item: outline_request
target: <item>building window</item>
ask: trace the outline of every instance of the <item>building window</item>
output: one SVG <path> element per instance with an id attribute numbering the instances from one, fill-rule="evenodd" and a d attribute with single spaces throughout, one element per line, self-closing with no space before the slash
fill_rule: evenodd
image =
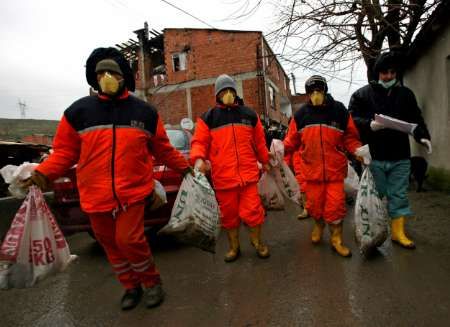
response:
<path id="1" fill-rule="evenodd" d="M 274 88 L 272 86 L 268 86 L 269 94 L 269 98 L 270 104 L 273 109 L 276 109 L 275 92 Z"/>
<path id="2" fill-rule="evenodd" d="M 182 53 L 178 53 L 172 54 L 173 71 L 175 72 L 179 71 L 186 70 L 186 53 L 184 52 L 180 52 Z"/>

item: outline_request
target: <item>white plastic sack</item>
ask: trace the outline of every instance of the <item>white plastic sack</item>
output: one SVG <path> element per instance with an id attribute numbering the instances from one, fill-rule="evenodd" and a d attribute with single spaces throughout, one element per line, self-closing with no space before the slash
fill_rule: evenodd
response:
<path id="1" fill-rule="evenodd" d="M 158 180 L 154 180 L 155 184 L 152 198 L 152 202 L 149 208 L 151 210 L 149 211 L 154 211 L 162 206 L 167 203 L 167 196 L 165 190 L 163 186 Z"/>
<path id="2" fill-rule="evenodd" d="M 10 184 L 8 190 L 11 194 L 13 196 L 20 199 L 24 199 L 26 197 L 28 190 L 21 187 L 20 184 L 22 181 L 30 177 L 32 172 L 38 164 L 25 162 L 19 166 L 11 165 L 7 165 L 0 169 L 0 173 L 3 178 L 7 184 Z"/>
<path id="3" fill-rule="evenodd" d="M 276 162 L 270 164 L 273 166 L 270 172 L 273 175 L 278 186 L 283 195 L 295 203 L 300 205 L 300 188 L 295 176 L 289 167 L 284 161 L 284 146 L 282 141 L 277 139 L 273 139 L 271 145 L 270 152 L 276 157 Z"/>
<path id="4" fill-rule="evenodd" d="M 366 167 L 362 175 L 356 200 L 355 209 L 355 226 L 356 240 L 358 241 L 361 253 L 365 255 L 369 254 L 371 250 L 383 244 L 388 235 L 388 217 L 385 203 L 380 197 L 376 187 L 374 179 L 368 167 Z"/>
<path id="5" fill-rule="evenodd" d="M 67 243 L 53 216 L 44 199 L 42 192 L 36 186 L 32 186 L 26 198 L 16 214 L 1 246 L 0 251 L 0 288 L 4 289 L 9 288 L 17 288 L 30 287 L 50 274 L 63 271 L 67 266 L 76 256 L 70 255 L 70 251 Z"/>
<path id="6" fill-rule="evenodd" d="M 354 198 L 356 195 L 358 191 L 359 185 L 359 178 L 356 172 L 352 166 L 348 162 L 348 169 L 347 176 L 344 181 L 344 190 L 347 196 Z"/>
<path id="7" fill-rule="evenodd" d="M 278 139 L 273 139 L 270 148 L 270 152 L 274 155 L 274 159 L 271 160 L 270 163 L 273 167 L 279 166 L 280 162 L 284 162 L 284 145 L 282 141 Z"/>
<path id="8" fill-rule="evenodd" d="M 183 180 L 176 198 L 168 224 L 159 231 L 160 234 L 172 235 L 179 240 L 183 242 L 200 248 L 210 252 L 215 253 L 215 245 L 219 235 L 220 229 L 220 220 L 219 209 L 215 194 L 207 179 L 202 173 L 195 171 L 195 177 L 188 173 Z"/>
<path id="9" fill-rule="evenodd" d="M 278 187 L 274 177 L 270 172 L 264 172 L 261 177 L 258 183 L 258 191 L 262 201 L 264 207 L 268 210 L 284 210 L 284 200 L 283 195 Z"/>

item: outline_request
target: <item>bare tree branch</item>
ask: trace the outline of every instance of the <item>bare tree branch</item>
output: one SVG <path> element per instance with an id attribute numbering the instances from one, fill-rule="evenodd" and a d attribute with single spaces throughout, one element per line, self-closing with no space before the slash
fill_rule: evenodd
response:
<path id="1" fill-rule="evenodd" d="M 280 49 L 284 60 L 297 63 L 298 67 L 319 67 L 323 71 L 339 72 L 350 68 L 362 58 L 367 66 L 369 79 L 376 56 L 386 49 L 397 49 L 405 51 L 409 48 L 417 32 L 436 7 L 444 0 L 265 0 L 272 3 L 278 13 L 275 26 L 266 36 L 274 49 Z M 251 0 L 244 0 L 245 8 L 251 8 L 238 17 L 244 17 L 263 4 L 264 0 L 254 0 L 255 6 L 250 5 Z"/>

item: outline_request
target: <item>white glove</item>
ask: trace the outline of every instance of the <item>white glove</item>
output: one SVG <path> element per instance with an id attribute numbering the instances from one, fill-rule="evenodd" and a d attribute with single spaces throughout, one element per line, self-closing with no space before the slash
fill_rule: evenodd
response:
<path id="1" fill-rule="evenodd" d="M 374 130 L 374 132 L 385 128 L 386 127 L 382 124 L 374 120 L 373 119 L 370 123 L 370 127 L 373 132 Z"/>
<path id="2" fill-rule="evenodd" d="M 372 159 L 370 154 L 370 150 L 368 144 L 365 145 L 358 148 L 357 148 L 354 154 L 357 158 L 362 158 L 365 165 L 369 165 L 370 164 Z"/>
<path id="3" fill-rule="evenodd" d="M 425 146 L 427 149 L 427 153 L 430 154 L 432 153 L 432 145 L 430 140 L 423 138 L 421 139 L 420 140 L 421 144 Z"/>

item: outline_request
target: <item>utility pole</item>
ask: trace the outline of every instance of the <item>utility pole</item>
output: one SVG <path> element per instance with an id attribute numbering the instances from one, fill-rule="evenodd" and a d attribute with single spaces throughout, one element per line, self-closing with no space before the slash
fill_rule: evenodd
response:
<path id="1" fill-rule="evenodd" d="M 146 85 L 145 66 L 145 50 L 144 50 L 146 42 L 148 41 L 149 33 L 148 28 L 148 24 L 146 21 L 144 24 L 144 29 L 141 29 L 133 32 L 137 34 L 137 35 L 139 42 L 139 56 L 140 70 L 139 72 L 141 80 L 141 88 L 142 88 L 140 96 L 142 100 L 147 101 L 146 93 L 147 93 Z"/>
<path id="2" fill-rule="evenodd" d="M 297 94 L 296 89 L 296 81 L 295 76 L 292 72 L 291 74 L 291 76 L 293 83 L 294 95 L 295 95 Z"/>
<path id="3" fill-rule="evenodd" d="M 22 102 L 19 98 L 18 104 L 19 106 L 21 119 L 25 119 L 26 117 L 26 112 L 27 108 L 26 108 L 27 106 L 25 102 Z"/>

